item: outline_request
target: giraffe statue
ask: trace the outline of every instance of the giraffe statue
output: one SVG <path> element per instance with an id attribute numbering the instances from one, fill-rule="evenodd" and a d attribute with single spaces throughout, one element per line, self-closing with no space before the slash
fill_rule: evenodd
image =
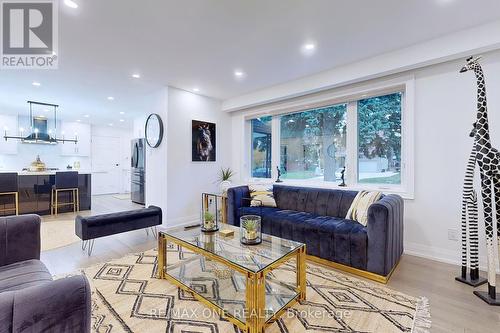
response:
<path id="1" fill-rule="evenodd" d="M 492 147 L 490 139 L 487 106 L 486 90 L 484 73 L 481 66 L 478 61 L 480 58 L 469 57 L 465 66 L 459 71 L 462 73 L 469 71 L 473 71 L 476 77 L 477 83 L 477 114 L 475 140 L 476 148 L 476 160 L 479 167 L 481 178 L 481 191 L 483 202 L 485 225 L 487 249 L 488 267 L 488 291 L 484 292 L 474 291 L 474 294 L 482 299 L 490 305 L 500 305 L 500 296 L 496 292 L 496 272 L 499 246 L 498 241 L 499 237 L 495 230 L 498 225 L 497 218 L 500 218 L 500 168 L 499 164 L 500 160 L 498 151 Z M 496 199 L 496 212 L 493 211 L 493 200 Z"/>
<path id="2" fill-rule="evenodd" d="M 473 186 L 476 161 L 476 144 L 474 141 L 469 157 L 466 169 L 463 187 L 462 200 L 461 225 L 462 244 L 462 260 L 461 275 L 455 278 L 457 281 L 465 283 L 474 287 L 480 286 L 488 281 L 479 276 L 478 244 L 479 240 L 478 233 L 478 205 L 477 194 Z M 474 138 L 476 134 L 476 124 L 475 122 L 469 136 Z M 470 267 L 470 274 L 467 278 L 467 271 Z"/>

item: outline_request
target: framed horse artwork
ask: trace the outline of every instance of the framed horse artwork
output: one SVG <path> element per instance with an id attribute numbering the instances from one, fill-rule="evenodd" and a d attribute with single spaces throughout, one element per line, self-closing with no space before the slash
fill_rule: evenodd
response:
<path id="1" fill-rule="evenodd" d="M 212 162 L 216 161 L 216 124 L 204 121 L 192 120 L 192 162 Z"/>

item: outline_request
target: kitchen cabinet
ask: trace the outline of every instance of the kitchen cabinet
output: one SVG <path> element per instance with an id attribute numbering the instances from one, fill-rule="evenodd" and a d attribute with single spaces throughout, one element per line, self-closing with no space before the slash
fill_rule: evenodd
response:
<path id="1" fill-rule="evenodd" d="M 17 116 L 4 115 L 0 115 L 0 128 L 1 132 L 0 143 L 0 154 L 18 154 L 18 140 L 10 139 L 6 141 L 3 137 L 6 129 L 8 135 L 18 135 L 18 125 Z"/>
<path id="2" fill-rule="evenodd" d="M 61 126 L 60 137 L 64 136 L 65 138 L 69 139 L 73 139 L 76 133 L 78 138 L 78 142 L 76 144 L 71 142 L 60 143 L 61 147 L 61 156 L 81 156 L 86 157 L 90 156 L 91 150 L 91 129 L 89 124 L 84 124 L 76 122 L 63 122 Z"/>

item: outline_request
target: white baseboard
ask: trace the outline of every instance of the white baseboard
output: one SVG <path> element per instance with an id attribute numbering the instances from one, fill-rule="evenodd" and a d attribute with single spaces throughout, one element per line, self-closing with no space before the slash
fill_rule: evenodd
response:
<path id="1" fill-rule="evenodd" d="M 172 229 L 187 226 L 196 223 L 200 223 L 200 216 L 198 215 L 191 215 L 193 216 L 189 216 L 172 219 L 168 219 L 162 224 L 168 229 Z"/>
<path id="2" fill-rule="evenodd" d="M 410 243 L 406 242 L 404 245 L 404 253 L 406 254 L 424 258 L 448 264 L 459 266 L 461 265 L 461 253 L 447 249 L 419 244 L 415 243 Z M 479 266 L 480 270 L 487 271 L 487 260 L 486 256 L 479 256 Z M 500 267 L 497 271 L 500 275 Z"/>

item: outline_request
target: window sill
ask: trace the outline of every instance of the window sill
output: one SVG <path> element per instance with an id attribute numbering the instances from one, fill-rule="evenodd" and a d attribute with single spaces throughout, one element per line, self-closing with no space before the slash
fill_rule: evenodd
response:
<path id="1" fill-rule="evenodd" d="M 259 178 L 252 178 L 248 180 L 248 183 L 270 183 L 287 186 L 296 186 L 316 188 L 334 189 L 343 190 L 351 190 L 355 191 L 368 190 L 379 191 L 385 194 L 396 194 L 400 195 L 403 199 L 408 200 L 414 200 L 414 193 L 411 191 L 409 191 L 400 186 L 392 186 L 372 184 L 360 184 L 348 185 L 345 187 L 339 187 L 338 183 L 334 182 L 318 181 L 296 180 L 286 179 L 280 183 L 276 183 L 273 179 Z"/>

